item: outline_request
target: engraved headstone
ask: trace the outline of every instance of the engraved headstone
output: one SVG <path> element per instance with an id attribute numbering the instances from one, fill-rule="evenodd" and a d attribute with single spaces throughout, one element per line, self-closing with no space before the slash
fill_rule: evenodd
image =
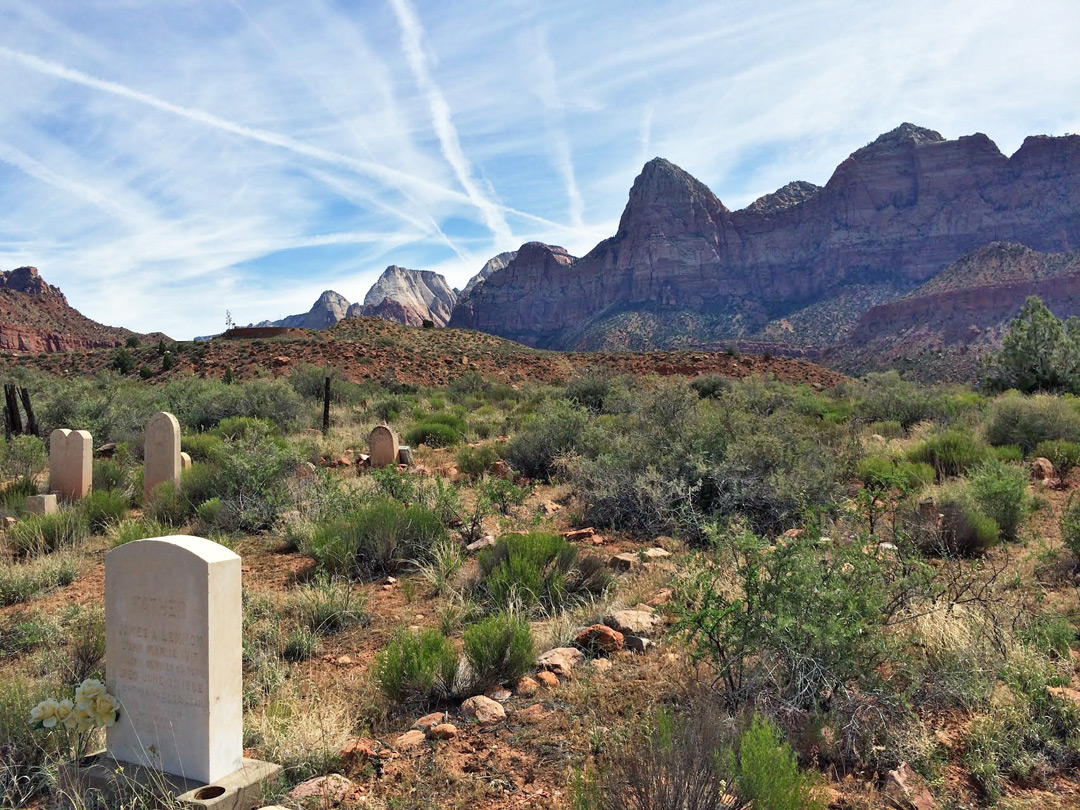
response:
<path id="1" fill-rule="evenodd" d="M 51 494 L 32 495 L 27 497 L 26 504 L 27 512 L 31 514 L 52 514 L 58 512 L 58 504 L 56 494 Z"/>
<path id="2" fill-rule="evenodd" d="M 165 481 L 172 481 L 178 485 L 182 468 L 181 453 L 180 426 L 175 416 L 166 412 L 159 412 L 152 417 L 147 425 L 145 433 L 144 462 L 144 497 L 148 498 L 154 488 Z"/>
<path id="3" fill-rule="evenodd" d="M 241 557 L 217 543 L 197 537 L 175 536 L 134 541 L 115 548 L 106 555 L 105 570 L 107 688 L 120 702 L 120 718 L 107 732 L 107 751 L 115 760 L 149 766 L 166 773 L 210 784 L 243 768 L 242 732 L 241 607 Z"/>
<path id="4" fill-rule="evenodd" d="M 92 482 L 92 467 L 93 445 L 91 433 L 84 430 L 56 429 L 50 434 L 49 463 L 49 487 L 65 499 L 77 499 L 85 497 L 89 493 Z"/>
<path id="5" fill-rule="evenodd" d="M 398 438 L 394 431 L 385 425 L 379 425 L 372 430 L 369 436 L 370 467 L 384 467 L 398 462 L 399 445 Z"/>

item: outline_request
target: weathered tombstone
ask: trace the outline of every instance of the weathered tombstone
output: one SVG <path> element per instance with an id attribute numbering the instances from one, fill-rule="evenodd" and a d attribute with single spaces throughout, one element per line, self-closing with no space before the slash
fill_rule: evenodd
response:
<path id="1" fill-rule="evenodd" d="M 179 484 L 182 467 L 180 445 L 180 426 L 175 416 L 166 412 L 159 412 L 150 419 L 145 432 L 144 461 L 144 498 L 148 498 L 155 487 L 167 480 Z"/>
<path id="2" fill-rule="evenodd" d="M 57 495 L 53 494 L 27 496 L 26 505 L 27 512 L 31 514 L 52 514 L 58 511 Z"/>
<path id="3" fill-rule="evenodd" d="M 192 467 L 193 463 L 192 457 L 187 452 L 181 452 L 180 455 L 181 465 L 181 469 L 184 470 L 190 469 Z"/>
<path id="4" fill-rule="evenodd" d="M 84 430 L 56 429 L 50 434 L 49 469 L 50 489 L 67 499 L 77 499 L 85 497 L 89 493 L 92 482 L 92 465 L 93 447 L 91 434 Z"/>
<path id="5" fill-rule="evenodd" d="M 369 436 L 370 466 L 379 468 L 397 463 L 399 447 L 398 437 L 393 430 L 384 425 L 379 425 L 372 430 Z"/>
<path id="6" fill-rule="evenodd" d="M 129 790 L 132 782 L 168 786 L 181 805 L 244 810 L 261 804 L 262 785 L 281 771 L 279 765 L 242 758 L 242 677 L 241 558 L 217 543 L 197 537 L 177 536 L 134 541 L 108 552 L 105 562 L 106 671 L 108 692 L 116 697 L 120 706 L 117 722 L 106 730 L 107 751 L 61 768 L 61 785 L 77 789 L 91 787 L 116 797 Z"/>

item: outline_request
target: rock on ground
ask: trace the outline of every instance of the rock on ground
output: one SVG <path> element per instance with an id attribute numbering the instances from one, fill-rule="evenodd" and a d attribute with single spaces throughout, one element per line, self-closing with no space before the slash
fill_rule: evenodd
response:
<path id="1" fill-rule="evenodd" d="M 632 635 L 646 637 L 650 636 L 657 631 L 660 623 L 657 617 L 649 611 L 632 609 L 616 611 L 604 618 L 604 624 L 624 635 Z"/>
<path id="2" fill-rule="evenodd" d="M 352 781 L 340 774 L 331 774 L 324 776 L 313 778 L 299 784 L 289 793 L 290 800 L 302 803 L 318 799 L 322 807 L 329 807 L 341 803 L 354 788 Z"/>
<path id="3" fill-rule="evenodd" d="M 506 718 L 506 713 L 501 704 L 483 695 L 479 695 L 470 698 L 463 702 L 461 708 L 464 715 L 475 720 L 482 726 L 494 725 Z"/>
<path id="4" fill-rule="evenodd" d="M 553 673 L 557 676 L 564 677 L 569 677 L 573 669 L 585 660 L 584 654 L 578 649 L 571 647 L 552 648 L 539 656 L 536 663 L 539 669 Z"/>

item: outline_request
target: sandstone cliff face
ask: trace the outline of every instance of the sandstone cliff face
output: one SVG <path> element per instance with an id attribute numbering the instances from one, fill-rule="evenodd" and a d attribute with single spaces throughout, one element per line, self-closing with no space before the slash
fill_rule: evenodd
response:
<path id="1" fill-rule="evenodd" d="M 438 326 L 446 326 L 458 296 L 442 275 L 431 271 L 418 271 L 391 265 L 383 273 L 368 292 L 358 313 L 355 304 L 350 310 L 350 317 L 358 315 L 381 317 L 408 325 L 419 326 L 426 320 L 431 320 Z"/>
<path id="2" fill-rule="evenodd" d="M 70 306 L 60 289 L 45 282 L 34 267 L 21 267 L 14 270 L 0 273 L 0 351 L 19 353 L 46 353 L 121 346 L 131 335 L 154 341 L 168 338 L 160 333 L 141 335 L 126 329 L 106 326 L 89 319 Z"/>
<path id="3" fill-rule="evenodd" d="M 517 256 L 517 251 L 509 251 L 498 254 L 487 261 L 480 271 L 470 279 L 461 293 L 460 298 L 463 298 L 469 295 L 475 287 L 484 281 L 497 271 L 506 267 Z"/>
<path id="4" fill-rule="evenodd" d="M 965 253 L 995 240 L 1009 240 L 1041 251 L 1062 251 L 1080 245 L 1080 136 L 1029 138 L 1009 159 L 982 133 L 947 141 L 936 132 L 905 124 L 853 153 L 837 168 L 825 187 L 788 186 L 741 211 L 730 212 L 705 186 L 665 159 L 650 160 L 635 181 L 617 233 L 578 260 L 532 246 L 477 288 L 455 311 L 449 325 L 475 328 L 543 347 L 566 348 L 592 324 L 621 312 L 645 308 L 658 317 L 679 312 L 703 313 L 716 325 L 714 339 L 765 334 L 769 325 L 836 296 L 847 295 L 846 320 L 836 325 L 836 337 L 843 337 L 871 304 L 907 293 Z M 861 289 L 869 289 L 865 305 L 858 304 Z"/>
<path id="5" fill-rule="evenodd" d="M 262 321 L 254 327 L 280 327 L 293 328 L 324 329 L 336 323 L 346 316 L 350 303 L 345 297 L 331 290 L 323 292 L 308 312 L 289 316 L 275 321 Z"/>

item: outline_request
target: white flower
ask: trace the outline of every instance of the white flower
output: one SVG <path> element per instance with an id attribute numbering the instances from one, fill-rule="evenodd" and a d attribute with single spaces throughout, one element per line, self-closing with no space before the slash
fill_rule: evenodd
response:
<path id="1" fill-rule="evenodd" d="M 30 722 L 44 728 L 51 728 L 55 727 L 58 721 L 57 713 L 59 709 L 59 703 L 55 699 L 49 698 L 38 703 L 31 711 L 30 718 Z"/>
<path id="2" fill-rule="evenodd" d="M 77 707 L 65 718 L 64 724 L 67 728 L 75 731 L 80 734 L 83 734 L 93 730 L 97 725 L 93 716 L 85 708 Z"/>
<path id="3" fill-rule="evenodd" d="M 97 697 L 107 694 L 105 686 L 100 680 L 94 679 L 85 679 L 75 691 L 75 705 L 80 708 L 85 708 Z"/>
<path id="4" fill-rule="evenodd" d="M 57 720 L 61 723 L 66 725 L 67 720 L 74 709 L 74 702 L 70 699 L 64 699 L 58 702 L 57 708 L 55 713 Z"/>
<path id="5" fill-rule="evenodd" d="M 97 695 L 87 706 L 87 712 L 98 726 L 109 727 L 113 725 L 117 718 L 117 703 L 116 698 L 108 694 Z"/>

